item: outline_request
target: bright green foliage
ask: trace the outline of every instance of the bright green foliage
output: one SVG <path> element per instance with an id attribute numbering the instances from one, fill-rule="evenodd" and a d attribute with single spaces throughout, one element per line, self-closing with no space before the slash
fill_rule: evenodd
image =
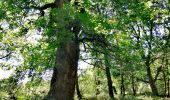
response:
<path id="1" fill-rule="evenodd" d="M 91 64 L 99 69 L 87 70 L 87 73 L 81 74 L 79 79 L 80 89 L 84 97 L 95 97 L 96 93 L 95 76 L 100 77 L 101 82 L 100 87 L 101 97 L 103 96 L 108 97 L 107 82 L 104 71 L 105 67 L 109 66 L 113 81 L 113 84 L 120 95 L 121 79 L 121 75 L 123 75 L 125 88 L 127 94 L 133 94 L 132 89 L 132 78 L 134 78 L 134 83 L 137 94 L 151 92 L 148 83 L 148 78 L 146 68 L 147 55 L 150 55 L 150 64 L 151 74 L 154 79 L 160 95 L 164 95 L 168 93 L 168 90 L 164 93 L 170 83 L 168 83 L 170 78 L 169 62 L 170 56 L 170 25 L 169 27 L 170 19 L 170 0 L 93 0 L 79 0 L 80 2 L 78 7 L 73 4 L 74 0 L 69 3 L 64 5 L 62 9 L 54 8 L 55 9 L 49 8 L 43 11 L 46 13 L 42 16 L 38 8 L 48 3 L 51 3 L 55 0 L 0 0 L 0 52 L 1 50 L 0 56 L 3 56 L 7 53 L 12 52 L 13 55 L 9 56 L 5 61 L 9 61 L 12 57 L 16 59 L 18 54 L 23 60 L 18 61 L 21 65 L 14 65 L 2 62 L 0 62 L 3 69 L 15 69 L 15 71 L 9 79 L 4 79 L 0 81 L 1 83 L 0 87 L 1 91 L 0 94 L 2 97 L 0 99 L 11 98 L 15 96 L 20 100 L 27 98 L 33 99 L 37 97 L 42 99 L 47 93 L 49 82 L 45 82 L 45 85 L 41 80 L 41 76 L 44 71 L 52 69 L 55 65 L 56 52 L 57 48 L 63 44 L 63 43 L 73 39 L 74 35 L 71 31 L 72 24 L 77 24 L 81 26 L 82 33 L 79 36 L 80 39 L 93 37 L 94 41 L 83 41 L 85 42 L 80 44 L 82 55 L 80 55 L 80 62 L 84 58 L 89 59 Z M 17 82 L 27 75 L 28 71 L 35 72 L 30 77 L 31 80 L 25 86 L 20 86 Z M 82 8 L 86 9 L 84 13 L 80 13 Z M 96 40 L 95 36 L 102 36 Z M 138 98 L 127 96 L 129 98 L 137 99 Z M 35 36 L 39 37 L 38 40 L 34 39 Z M 86 52 L 88 56 L 83 56 Z M 101 42 L 102 39 L 107 43 Z M 104 61 L 108 61 L 107 65 Z M 162 69 L 158 72 L 160 67 Z M 15 91 L 10 92 L 11 89 Z M 18 90 L 23 89 L 22 92 Z"/>

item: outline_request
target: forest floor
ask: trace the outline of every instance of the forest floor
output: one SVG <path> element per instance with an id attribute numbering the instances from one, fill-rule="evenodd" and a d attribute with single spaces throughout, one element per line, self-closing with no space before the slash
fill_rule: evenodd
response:
<path id="1" fill-rule="evenodd" d="M 138 96 L 129 95 L 123 96 L 125 97 L 118 95 L 117 95 L 114 97 L 116 98 L 112 100 L 169 100 L 170 100 L 170 98 L 164 97 L 148 96 L 146 95 L 136 95 Z M 106 96 L 103 96 L 99 97 L 95 98 L 97 97 L 90 97 L 86 99 L 83 100 L 111 100 L 113 99 L 108 99 L 110 98 Z"/>

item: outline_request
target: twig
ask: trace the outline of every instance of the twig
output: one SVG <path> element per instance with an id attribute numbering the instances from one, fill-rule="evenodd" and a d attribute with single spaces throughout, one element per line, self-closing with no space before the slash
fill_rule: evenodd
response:
<path id="1" fill-rule="evenodd" d="M 6 55 L 2 57 L 0 57 L 0 59 L 6 58 L 7 57 L 11 55 L 13 53 L 11 52 Z"/>

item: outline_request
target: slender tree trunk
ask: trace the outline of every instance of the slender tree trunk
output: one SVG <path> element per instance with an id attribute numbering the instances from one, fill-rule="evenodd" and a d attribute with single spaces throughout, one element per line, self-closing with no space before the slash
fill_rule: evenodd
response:
<path id="1" fill-rule="evenodd" d="M 170 97 L 170 80 L 168 76 L 167 88 L 168 94 L 167 92 L 167 97 Z"/>
<path id="2" fill-rule="evenodd" d="M 149 82 L 153 95 L 158 95 L 158 93 L 156 85 L 154 80 L 151 74 L 150 66 L 149 68 L 147 65 L 147 75 L 149 79 Z"/>
<path id="3" fill-rule="evenodd" d="M 110 98 L 114 98 L 113 88 L 112 85 L 112 81 L 110 71 L 110 67 L 109 69 L 110 65 L 108 60 L 109 58 L 108 59 L 108 54 L 107 51 L 105 55 L 105 59 L 106 73 L 107 81 L 109 93 Z"/>
<path id="4" fill-rule="evenodd" d="M 150 53 L 149 53 L 146 59 L 146 63 L 145 61 L 146 66 L 147 76 L 149 80 L 149 82 L 153 95 L 158 95 L 158 91 L 154 80 L 151 73 L 150 64 Z"/>
<path id="5" fill-rule="evenodd" d="M 132 85 L 133 95 L 136 95 L 136 91 L 135 86 L 134 77 L 133 72 L 131 77 L 132 79 Z"/>
<path id="6" fill-rule="evenodd" d="M 164 94 L 165 98 L 167 96 L 166 92 L 167 94 L 167 89 L 166 78 L 165 71 L 163 71 L 163 75 L 164 85 Z"/>
<path id="7" fill-rule="evenodd" d="M 125 96 L 125 91 L 124 80 L 124 76 L 125 75 L 121 74 L 121 95 Z"/>
<path id="8" fill-rule="evenodd" d="M 77 75 L 76 85 L 76 89 L 77 95 L 79 99 L 80 100 L 82 99 L 82 95 L 79 88 L 78 77 Z"/>
<path id="9" fill-rule="evenodd" d="M 99 84 L 100 86 L 100 80 L 99 80 L 97 75 L 95 75 L 95 79 L 96 91 L 96 96 L 97 98 L 100 93 Z"/>
<path id="10" fill-rule="evenodd" d="M 113 86 L 113 90 L 116 95 L 117 93 L 117 91 L 115 86 Z"/>
<path id="11" fill-rule="evenodd" d="M 110 68 L 106 66 L 106 71 L 107 81 L 108 85 L 109 95 L 111 98 L 114 98 L 113 90 L 112 85 L 112 81 L 110 73 Z"/>

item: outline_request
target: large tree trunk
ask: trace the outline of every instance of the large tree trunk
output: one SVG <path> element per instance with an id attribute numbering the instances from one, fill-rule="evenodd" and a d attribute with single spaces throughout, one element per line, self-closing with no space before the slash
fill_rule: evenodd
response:
<path id="1" fill-rule="evenodd" d="M 73 100 L 75 89 L 76 80 L 78 63 L 79 57 L 79 46 L 78 35 L 81 26 L 74 20 L 73 21 L 73 22 L 68 24 L 70 25 L 69 27 L 65 26 L 66 30 L 70 30 L 72 33 L 74 37 L 68 39 L 68 37 L 62 37 L 62 39 L 60 39 L 60 43 L 57 48 L 56 55 L 56 61 L 51 81 L 50 90 L 47 97 L 48 100 Z M 59 9 L 63 7 L 63 3 L 66 3 L 70 1 L 71 0 L 56 0 L 54 1 L 56 8 L 58 8 Z M 71 29 L 72 27 L 72 31 Z"/>
<path id="2" fill-rule="evenodd" d="M 73 100 L 75 90 L 75 86 L 76 80 L 77 70 L 79 55 L 79 44 L 74 42 L 75 41 L 69 41 L 65 43 L 57 49 L 56 60 L 56 66 L 55 66 L 51 82 L 50 90 L 48 94 L 48 99 L 53 100 Z"/>
<path id="3" fill-rule="evenodd" d="M 146 63 L 145 61 L 146 66 L 147 76 L 149 80 L 149 82 L 152 92 L 153 95 L 158 95 L 158 91 L 154 80 L 151 73 L 150 64 L 150 55 L 149 53 L 146 59 Z"/>

